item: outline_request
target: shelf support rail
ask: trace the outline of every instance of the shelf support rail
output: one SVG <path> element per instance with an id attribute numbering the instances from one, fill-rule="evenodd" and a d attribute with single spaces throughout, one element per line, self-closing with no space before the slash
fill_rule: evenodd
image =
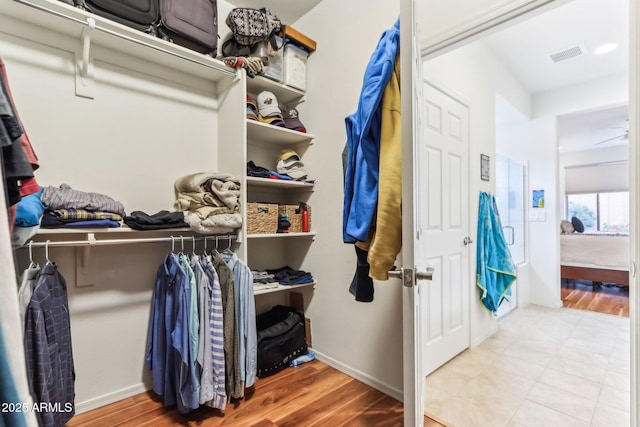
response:
<path id="1" fill-rule="evenodd" d="M 58 11 L 32 2 L 27 0 L 13 0 L 19 3 L 75 22 L 87 26 L 91 28 L 128 41 L 147 47 L 151 48 L 164 53 L 178 57 L 184 60 L 211 68 L 228 75 L 237 78 L 237 71 L 230 69 L 223 65 L 220 65 L 206 61 L 202 61 L 195 58 L 189 57 L 178 52 L 171 51 L 144 41 L 126 35 L 101 26 L 96 24 L 94 18 L 88 17 L 86 21 L 66 14 Z"/>
<path id="2" fill-rule="evenodd" d="M 95 233 L 87 233 L 87 240 L 72 240 L 36 242 L 32 240 L 24 246 L 31 248 L 43 247 L 46 249 L 52 247 L 71 247 L 94 246 L 132 244 L 166 242 L 175 243 L 176 239 L 183 242 L 185 238 L 193 242 L 198 241 L 205 241 L 205 248 L 208 241 L 214 240 L 217 247 L 220 240 L 227 241 L 230 246 L 232 241 L 237 239 L 237 235 L 209 235 L 196 237 L 194 236 L 176 236 L 152 238 L 139 238 L 117 239 L 95 239 Z"/>
<path id="3" fill-rule="evenodd" d="M 31 239 L 24 247 L 28 247 L 29 253 L 29 260 L 32 265 L 34 264 L 33 255 L 32 251 L 34 247 L 45 248 L 45 260 L 50 263 L 49 256 L 49 247 L 76 247 L 76 287 L 81 288 L 94 286 L 94 283 L 86 283 L 80 278 L 85 278 L 89 264 L 91 247 L 98 246 L 130 244 L 149 243 L 166 243 L 171 242 L 171 251 L 174 252 L 176 248 L 176 241 L 180 242 L 180 249 L 184 253 L 184 240 L 191 241 L 194 253 L 196 249 L 196 241 L 204 241 L 206 250 L 208 241 L 215 240 L 215 247 L 218 248 L 221 239 L 228 242 L 227 246 L 230 250 L 233 240 L 237 240 L 237 236 L 228 234 L 226 235 L 184 236 L 183 235 L 175 236 L 152 238 L 107 239 L 96 239 L 94 232 L 87 232 L 87 240 L 78 240 L 56 241 L 47 240 L 44 242 L 35 242 Z"/>
<path id="4" fill-rule="evenodd" d="M 91 18 L 87 18 L 87 26 L 83 27 L 81 38 L 81 52 L 76 51 L 76 70 L 75 74 L 76 84 L 76 95 L 85 98 L 94 99 L 94 70 L 93 57 L 91 54 L 91 33 L 96 27 L 95 19 Z"/>

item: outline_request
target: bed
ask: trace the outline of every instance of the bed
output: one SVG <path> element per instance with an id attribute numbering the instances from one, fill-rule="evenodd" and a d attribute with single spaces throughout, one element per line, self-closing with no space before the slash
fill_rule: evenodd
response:
<path id="1" fill-rule="evenodd" d="M 594 234 L 573 233 L 561 235 L 561 279 L 585 280 L 597 283 L 608 283 L 629 286 L 629 235 L 600 233 Z"/>

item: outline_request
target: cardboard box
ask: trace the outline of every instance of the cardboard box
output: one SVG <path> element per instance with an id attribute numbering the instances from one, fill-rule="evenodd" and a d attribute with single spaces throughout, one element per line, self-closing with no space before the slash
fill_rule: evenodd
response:
<path id="1" fill-rule="evenodd" d="M 316 42 L 288 25 L 285 25 L 279 34 L 287 40 L 287 41 L 304 49 L 310 53 L 313 53 L 316 49 Z"/>

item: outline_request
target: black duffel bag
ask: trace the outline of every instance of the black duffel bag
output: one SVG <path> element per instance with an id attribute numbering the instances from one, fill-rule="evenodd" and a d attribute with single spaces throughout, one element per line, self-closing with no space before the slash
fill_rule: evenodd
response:
<path id="1" fill-rule="evenodd" d="M 290 361 L 301 355 L 306 354 L 308 350 L 306 340 L 304 314 L 296 308 L 282 305 L 277 305 L 267 312 L 257 316 L 257 377 L 265 377 L 274 374 L 289 366 Z"/>

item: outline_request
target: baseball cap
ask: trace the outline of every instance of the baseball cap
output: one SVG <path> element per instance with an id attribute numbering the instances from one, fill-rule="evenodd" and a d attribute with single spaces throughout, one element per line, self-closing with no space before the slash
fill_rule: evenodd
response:
<path id="1" fill-rule="evenodd" d="M 268 91 L 262 91 L 257 98 L 257 103 L 260 114 L 265 117 L 273 116 L 277 116 L 282 118 L 282 114 L 279 108 L 277 98 L 272 92 Z"/>
<path id="2" fill-rule="evenodd" d="M 285 124 L 288 129 L 295 130 L 301 132 L 306 133 L 306 129 L 302 123 L 299 119 L 299 114 L 296 108 L 288 105 L 285 105 L 280 108 Z"/>
<path id="3" fill-rule="evenodd" d="M 246 97 L 246 117 L 249 119 L 254 120 L 258 120 L 258 118 L 257 114 L 258 110 L 256 102 L 248 95 Z"/>
<path id="4" fill-rule="evenodd" d="M 308 175 L 304 169 L 304 164 L 301 160 L 299 155 L 293 149 L 283 149 L 279 154 L 277 160 L 277 172 L 281 174 L 287 175 L 295 179 L 300 179 L 304 178 Z"/>
<path id="5" fill-rule="evenodd" d="M 270 124 L 272 125 L 286 128 L 286 123 L 280 117 L 276 116 L 272 116 L 264 117 L 260 114 L 258 114 L 257 119 L 259 121 L 263 123 Z"/>

